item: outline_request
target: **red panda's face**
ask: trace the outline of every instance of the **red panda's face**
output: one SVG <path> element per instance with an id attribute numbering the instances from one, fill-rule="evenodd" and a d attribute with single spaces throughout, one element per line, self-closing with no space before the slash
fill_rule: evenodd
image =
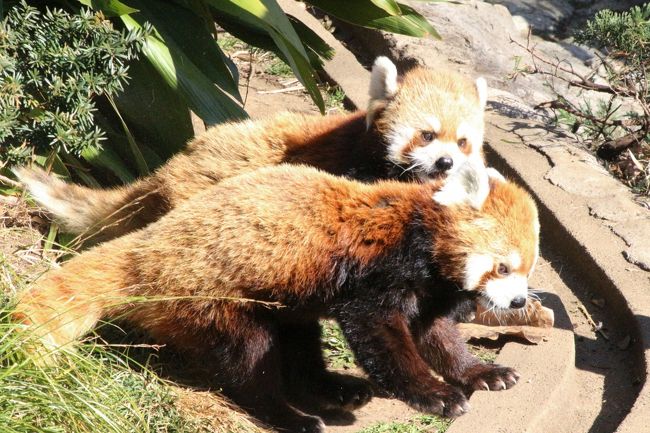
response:
<path id="1" fill-rule="evenodd" d="M 406 172 L 410 172 L 425 180 L 432 178 L 442 178 L 456 171 L 470 155 L 482 155 L 484 123 L 483 115 L 484 105 L 478 89 L 479 85 L 453 74 L 423 69 L 415 69 L 405 75 L 395 94 L 386 102 L 376 119 L 376 126 L 387 146 L 387 156 L 390 161 L 399 166 Z"/>
<path id="2" fill-rule="evenodd" d="M 434 194 L 434 200 L 447 207 L 446 226 L 438 227 L 435 240 L 437 258 L 442 273 L 464 290 L 477 292 L 479 300 L 489 309 L 514 309 L 523 307 L 528 297 L 528 279 L 533 271 L 539 252 L 539 225 L 536 207 L 530 195 L 514 184 L 506 181 L 495 170 L 482 168 L 478 162 L 470 169 L 473 161 L 469 160 L 458 172 L 450 177 L 442 188 Z"/>
<path id="3" fill-rule="evenodd" d="M 492 182 L 491 191 L 477 218 L 464 223 L 469 226 L 464 228 L 465 254 L 463 284 L 464 290 L 479 291 L 479 299 L 487 309 L 516 309 L 525 306 L 528 295 L 528 280 L 534 269 L 539 253 L 539 224 L 535 205 L 529 195 L 514 184 L 502 182 Z"/>

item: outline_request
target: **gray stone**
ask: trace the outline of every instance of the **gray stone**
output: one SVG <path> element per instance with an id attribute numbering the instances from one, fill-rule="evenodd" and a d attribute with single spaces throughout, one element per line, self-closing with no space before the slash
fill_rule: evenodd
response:
<path id="1" fill-rule="evenodd" d="M 549 180 L 553 185 L 557 186 L 570 193 L 586 197 L 602 197 L 609 196 L 620 188 L 620 183 L 608 175 L 595 170 L 587 164 L 577 162 L 571 163 L 568 161 L 556 165 L 546 174 L 545 179 Z"/>
<path id="2" fill-rule="evenodd" d="M 623 239 L 628 246 L 623 254 L 628 261 L 646 270 L 650 271 L 650 217 L 643 217 L 645 218 L 632 219 L 616 225 L 612 229 L 615 233 Z"/>
<path id="3" fill-rule="evenodd" d="M 592 216 L 609 221 L 618 223 L 632 219 L 637 219 L 648 213 L 648 211 L 635 203 L 631 200 L 628 194 L 623 194 L 619 195 L 613 195 L 601 198 L 597 198 L 589 201 L 588 207 Z"/>
<path id="4" fill-rule="evenodd" d="M 534 28 L 532 29 L 543 33 L 552 33 L 557 31 L 561 23 L 572 16 L 574 12 L 574 8 L 570 2 L 565 0 L 488 0 L 488 3 L 505 5 L 513 16 L 521 16 Z"/>

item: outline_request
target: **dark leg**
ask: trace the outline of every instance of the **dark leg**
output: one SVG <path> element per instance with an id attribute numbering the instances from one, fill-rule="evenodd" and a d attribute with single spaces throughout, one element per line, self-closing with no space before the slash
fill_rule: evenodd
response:
<path id="1" fill-rule="evenodd" d="M 341 306 L 337 312 L 339 321 L 356 357 L 370 376 L 374 380 L 384 389 L 419 410 L 449 417 L 456 417 L 466 412 L 469 406 L 465 396 L 461 390 L 433 377 L 427 364 L 420 356 L 406 319 L 400 311 L 388 311 L 368 313 L 365 307 L 352 302 Z"/>
<path id="2" fill-rule="evenodd" d="M 499 390 L 512 387 L 517 382 L 519 375 L 514 369 L 494 364 L 486 364 L 471 354 L 456 328 L 456 322 L 448 317 L 433 318 L 428 324 L 416 322 L 413 327 L 420 354 L 428 363 L 432 369 L 444 377 L 447 382 L 463 387 L 466 391 L 475 390 Z"/>
<path id="3" fill-rule="evenodd" d="M 292 325 L 281 325 L 280 330 L 280 338 L 283 360 L 283 376 L 287 387 L 290 392 L 301 397 L 301 399 L 316 396 L 319 404 L 323 405 L 327 408 L 339 408 L 350 411 L 365 405 L 372 398 L 372 390 L 369 383 L 363 379 L 327 371 L 322 354 L 320 325 L 316 320 L 304 323 Z"/>
<path id="4" fill-rule="evenodd" d="M 201 309 L 200 303 L 179 303 L 168 321 L 157 321 L 155 327 L 149 327 L 156 335 L 167 336 L 167 341 L 181 349 L 191 349 L 197 358 L 213 363 L 215 384 L 221 387 L 227 396 L 258 419 L 282 431 L 300 433 L 322 433 L 323 424 L 319 417 L 306 416 L 294 409 L 287 403 L 283 387 L 280 350 L 277 325 L 267 313 L 258 311 L 248 306 L 228 305 L 216 308 L 209 304 L 207 309 Z M 186 321 L 179 320 L 182 316 Z"/>

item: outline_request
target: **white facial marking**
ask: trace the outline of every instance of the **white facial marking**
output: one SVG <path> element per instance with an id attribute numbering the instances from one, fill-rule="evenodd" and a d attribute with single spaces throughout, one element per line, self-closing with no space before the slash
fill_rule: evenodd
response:
<path id="1" fill-rule="evenodd" d="M 463 289 L 470 291 L 476 289 L 484 275 L 493 269 L 493 261 L 490 255 L 473 253 L 469 255 L 465 267 L 465 276 L 463 285 Z"/>
<path id="2" fill-rule="evenodd" d="M 418 171 L 425 173 L 430 173 L 438 171 L 435 165 L 436 161 L 443 157 L 451 158 L 453 162 L 453 166 L 446 172 L 450 174 L 456 171 L 462 164 L 466 160 L 467 156 L 460 151 L 456 143 L 444 142 L 439 140 L 435 140 L 428 145 L 417 148 L 410 153 L 413 162 L 417 165 Z"/>
<path id="3" fill-rule="evenodd" d="M 440 121 L 437 117 L 433 116 L 429 116 L 425 119 L 434 132 L 439 133 L 441 130 L 441 126 L 442 126 Z"/>
<path id="4" fill-rule="evenodd" d="M 508 255 L 508 264 L 511 270 L 515 270 L 519 268 L 520 267 L 522 262 L 521 257 L 518 252 L 512 252 L 512 253 Z"/>
<path id="5" fill-rule="evenodd" d="M 513 273 L 504 278 L 489 279 L 486 284 L 484 292 L 484 296 L 489 302 L 490 306 L 494 306 L 505 309 L 509 308 L 512 301 L 516 298 L 522 297 L 527 298 L 528 294 L 528 281 L 526 277 L 517 273 Z"/>
<path id="6" fill-rule="evenodd" d="M 433 195 L 433 200 L 444 206 L 467 204 L 476 209 L 480 209 L 487 198 L 490 191 L 489 181 L 485 167 L 481 159 L 474 157 L 469 157 L 456 172 L 451 174 L 447 180 L 444 186 Z"/>
<path id="7" fill-rule="evenodd" d="M 371 74 L 371 79 L 369 91 L 370 98 L 373 100 L 382 99 L 387 99 L 392 97 L 396 94 L 398 89 L 397 70 L 394 64 L 386 57 L 380 56 L 375 60 Z"/>
<path id="8" fill-rule="evenodd" d="M 392 161 L 398 164 L 408 163 L 403 152 L 404 149 L 413 138 L 416 131 L 414 128 L 407 126 L 398 126 L 390 131 L 386 137 L 389 144 L 388 153 L 388 158 Z"/>

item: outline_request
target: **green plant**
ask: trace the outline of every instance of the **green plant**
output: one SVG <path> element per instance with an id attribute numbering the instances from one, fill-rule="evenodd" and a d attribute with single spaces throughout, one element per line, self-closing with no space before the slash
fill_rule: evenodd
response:
<path id="1" fill-rule="evenodd" d="M 594 45 L 607 50 L 609 54 L 636 64 L 647 64 L 650 59 L 650 52 L 648 48 L 650 41 L 650 3 L 640 6 L 634 6 L 629 11 L 615 12 L 606 9 L 599 12 L 586 24 L 585 28 L 576 33 L 576 42 Z"/>
<path id="2" fill-rule="evenodd" d="M 447 420 L 431 415 L 422 415 L 405 422 L 378 423 L 360 430 L 358 433 L 443 433 L 448 429 L 451 424 L 451 420 Z"/>
<path id="3" fill-rule="evenodd" d="M 99 21 L 102 16 L 110 19 L 115 29 L 140 31 L 143 38 L 141 59 L 129 61 L 129 81 L 122 91 L 98 95 L 79 109 L 83 122 L 68 122 L 65 126 L 83 126 L 75 129 L 63 128 L 57 132 L 61 148 L 77 151 L 54 154 L 37 153 L 33 157 L 38 164 L 46 165 L 65 177 L 72 175 L 88 185 L 125 183 L 151 171 L 181 149 L 194 133 L 190 111 L 208 125 L 247 117 L 238 88 L 238 68 L 224 52 L 234 47 L 236 39 L 219 41 L 217 25 L 249 46 L 272 51 L 290 68 L 319 108 L 325 111 L 325 102 L 319 89 L 317 71 L 323 60 L 331 58 L 333 51 L 318 35 L 296 18 L 285 13 L 276 0 L 175 0 L 164 2 L 156 0 L 44 0 L 37 3 L 40 8 L 57 6 L 69 13 L 72 23 L 88 12 L 82 12 L 81 6 L 93 8 Z M 412 8 L 392 0 L 360 0 L 343 4 L 337 0 L 314 0 L 306 3 L 324 13 L 356 25 L 420 37 L 438 37 L 434 28 Z M 25 141 L 23 146 L 2 157 L 5 164 L 23 161 L 30 154 L 28 149 L 31 144 Z M 16 116 L 9 103 L 0 123 L 14 121 Z M 12 0 L 3 3 L 3 12 L 11 14 L 19 2 Z M 8 175 L 9 171 L 0 169 L 1 174 Z M 56 37 L 52 36 L 52 43 L 57 43 Z"/>
<path id="4" fill-rule="evenodd" d="M 576 36 L 578 42 L 594 45 L 605 53 L 596 56 L 592 69 L 587 73 L 582 73 L 561 61 L 548 59 L 529 45 L 525 47 L 531 55 L 534 65 L 531 71 L 549 76 L 567 83 L 578 95 L 572 94 L 564 89 L 558 90 L 554 80 L 549 81 L 550 88 L 557 94 L 555 99 L 538 105 L 539 108 L 549 108 L 555 113 L 557 122 L 570 128 L 585 145 L 590 150 L 603 160 L 604 165 L 637 193 L 650 195 L 650 89 L 648 72 L 650 63 L 650 7 L 650 3 L 641 6 L 636 6 L 625 12 L 615 12 L 604 10 L 596 14 Z"/>
<path id="5" fill-rule="evenodd" d="M 355 367 L 354 356 L 343 334 L 341 329 L 336 322 L 328 320 L 321 322 L 321 339 L 325 358 L 328 364 L 332 368 L 339 369 L 344 368 L 346 369 Z"/>
<path id="6" fill-rule="evenodd" d="M 281 77 L 286 77 L 294 75 L 291 67 L 278 58 L 274 58 L 265 70 L 267 74 L 273 75 Z"/>
<path id="7" fill-rule="evenodd" d="M 0 141 L 4 143 L 0 150 L 0 160 L 5 164 L 24 164 L 33 154 L 46 155 L 50 158 L 61 155 L 78 157 L 101 148 L 101 141 L 106 139 L 105 133 L 96 125 L 94 114 L 98 110 L 93 100 L 98 95 L 111 96 L 122 90 L 127 78 L 127 62 L 135 57 L 144 40 L 143 31 L 116 31 L 110 22 L 102 18 L 100 14 L 83 9 L 77 14 L 70 14 L 60 9 L 48 9 L 43 13 L 22 1 L 17 7 L 10 9 L 5 20 L 0 25 Z"/>

